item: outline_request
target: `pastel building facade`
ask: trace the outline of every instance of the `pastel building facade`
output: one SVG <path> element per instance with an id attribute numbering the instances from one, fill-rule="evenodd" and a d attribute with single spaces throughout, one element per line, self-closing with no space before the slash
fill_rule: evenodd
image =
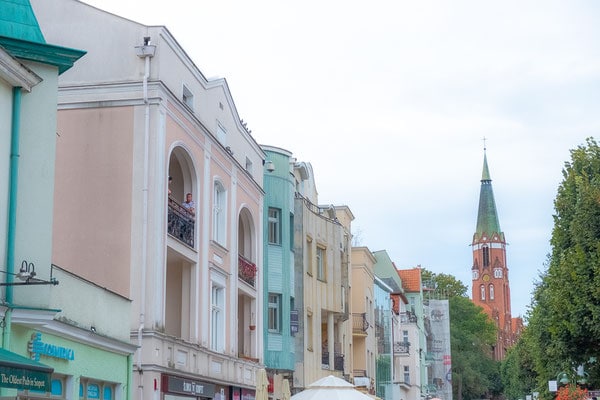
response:
<path id="1" fill-rule="evenodd" d="M 265 194 L 264 207 L 264 266 L 262 276 L 264 284 L 263 302 L 264 328 L 264 361 L 273 398 L 281 398 L 283 379 L 292 380 L 295 364 L 295 337 L 298 333 L 300 315 L 295 303 L 296 292 L 302 289 L 296 287 L 294 269 L 295 252 L 294 247 L 294 224 L 295 178 L 293 172 L 295 159 L 289 151 L 275 147 L 262 145 L 266 157 L 264 183 Z"/>
<path id="2" fill-rule="evenodd" d="M 406 306 L 406 312 L 401 315 L 401 323 L 403 327 L 402 335 L 407 338 L 410 345 L 410 350 L 405 359 L 401 364 L 401 368 L 404 372 L 404 381 L 409 391 L 413 390 L 418 391 L 420 397 L 425 397 L 429 395 L 428 390 L 429 377 L 427 355 L 427 333 L 425 321 L 425 314 L 423 302 L 423 293 L 420 268 L 414 268 L 410 269 L 399 269 L 398 273 L 402 281 L 403 289 L 408 302 Z"/>
<path id="3" fill-rule="evenodd" d="M 148 26 L 114 15 L 74 0 L 32 1 L 44 35 L 57 43 L 87 50 L 86 58 L 59 79 L 55 186 L 54 199 L 53 260 L 63 268 L 131 301 L 128 323 L 129 341 L 138 348 L 132 361 L 132 397 L 140 399 L 201 396 L 216 399 L 253 397 L 256 373 L 263 365 L 263 251 L 263 163 L 266 156 L 240 119 L 225 79 L 207 79 L 164 26 Z M 109 329 L 108 324 L 96 325 L 97 330 Z M 185 203 L 189 193 L 194 203 Z"/>
<path id="4" fill-rule="evenodd" d="M 404 288 L 403 283 L 395 264 L 385 249 L 373 253 L 377 261 L 374 268 L 378 295 L 376 299 L 376 314 L 386 315 L 386 300 L 389 296 L 391 302 L 390 309 L 391 335 L 392 347 L 378 352 L 378 369 L 382 378 L 378 380 L 377 395 L 382 398 L 389 399 L 417 399 L 421 397 L 421 390 L 420 379 L 421 375 L 418 326 L 415 319 L 410 311 L 409 300 Z M 390 374 L 384 369 L 389 357 L 392 364 Z"/>
<path id="5" fill-rule="evenodd" d="M 376 260 L 367 246 L 352 247 L 352 310 L 353 368 L 352 372 L 354 385 L 371 394 L 375 394 L 376 380 L 377 343 L 375 316 L 375 284 L 374 267 Z"/>
<path id="6" fill-rule="evenodd" d="M 14 398 L 89 399 L 96 395 L 107 400 L 127 398 L 131 386 L 130 371 L 135 346 L 130 344 L 128 324 L 131 304 L 129 300 L 57 266 L 53 254 L 53 219 L 55 178 L 55 152 L 57 139 L 57 97 L 59 77 L 74 66 L 86 52 L 78 47 L 72 48 L 47 43 L 28 0 L 0 1 L 0 227 L 0 255 L 2 259 L 2 303 L 0 310 L 2 341 L 0 352 L 0 367 L 4 379 L 0 380 L 0 396 Z M 99 333 L 95 325 L 104 327 Z"/>
<path id="7" fill-rule="evenodd" d="M 296 355 L 292 391 L 299 391 L 320 378 L 332 375 L 349 379 L 352 372 L 352 358 L 351 289 L 351 221 L 355 218 L 347 206 L 319 206 L 313 171 L 310 163 L 296 162 L 293 169 L 296 185 L 296 195 L 294 211 L 294 279 L 297 289 L 294 306 L 300 311 L 299 331 L 296 336 L 295 349 Z"/>

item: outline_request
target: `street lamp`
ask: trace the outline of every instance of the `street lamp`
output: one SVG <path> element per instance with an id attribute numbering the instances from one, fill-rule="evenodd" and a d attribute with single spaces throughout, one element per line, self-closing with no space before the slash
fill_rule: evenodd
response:
<path id="1" fill-rule="evenodd" d="M 558 382 L 563 385 L 570 383 L 570 381 L 567 373 L 565 372 L 559 372 L 557 376 L 557 382 Z"/>

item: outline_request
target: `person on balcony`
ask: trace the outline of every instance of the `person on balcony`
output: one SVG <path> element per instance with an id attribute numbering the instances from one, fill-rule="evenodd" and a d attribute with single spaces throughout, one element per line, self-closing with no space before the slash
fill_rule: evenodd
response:
<path id="1" fill-rule="evenodd" d="M 195 203 L 192 199 L 192 195 L 191 193 L 187 193 L 186 195 L 186 199 L 182 204 L 185 209 L 189 212 L 191 216 L 195 216 Z"/>

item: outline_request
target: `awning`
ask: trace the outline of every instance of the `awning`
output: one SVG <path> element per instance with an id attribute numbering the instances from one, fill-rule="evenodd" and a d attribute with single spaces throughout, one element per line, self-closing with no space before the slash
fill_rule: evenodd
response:
<path id="1" fill-rule="evenodd" d="M 54 370 L 52 367 L 43 364 L 4 349 L 0 349 L 0 387 L 16 388 L 22 390 L 32 390 L 46 392 L 51 391 L 51 375 Z"/>

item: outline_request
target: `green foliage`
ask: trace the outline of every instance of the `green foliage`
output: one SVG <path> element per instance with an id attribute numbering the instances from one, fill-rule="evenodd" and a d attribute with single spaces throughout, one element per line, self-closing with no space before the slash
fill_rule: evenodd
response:
<path id="1" fill-rule="evenodd" d="M 533 369 L 533 361 L 525 339 L 523 335 L 520 340 L 512 347 L 508 351 L 506 356 L 501 365 L 501 379 L 504 385 L 504 395 L 506 399 L 511 400 L 524 399 L 526 395 L 536 391 L 536 375 Z"/>
<path id="2" fill-rule="evenodd" d="M 578 365 L 583 365 L 590 378 L 591 387 L 600 387 L 600 374 L 598 362 L 592 362 L 600 350 L 600 148 L 593 138 L 588 138 L 585 146 L 580 146 L 571 151 L 571 161 L 565 163 L 563 170 L 563 180 L 558 188 L 555 203 L 554 226 L 551 239 L 552 250 L 547 265 L 547 270 L 542 274 L 534 289 L 532 303 L 528 316 L 528 325 L 521 339 L 520 352 L 511 363 L 518 364 L 518 368 L 509 363 L 505 364 L 509 390 L 518 390 L 515 380 L 530 368 L 531 376 L 536 378 L 535 386 L 543 399 L 550 399 L 554 396 L 547 389 L 547 380 L 554 380 L 559 371 L 573 371 Z M 526 354 L 528 358 L 524 361 L 518 358 Z"/>
<path id="3" fill-rule="evenodd" d="M 554 354 L 558 357 L 570 361 L 571 366 L 585 363 L 591 356 L 597 356 L 600 344 L 600 148 L 594 140 L 589 138 L 586 146 L 580 146 L 571 152 L 572 161 L 566 163 L 562 173 L 564 178 L 559 188 L 555 203 L 554 227 L 551 240 L 552 254 L 546 278 L 547 304 L 553 312 L 547 316 Z"/>
<path id="4" fill-rule="evenodd" d="M 467 286 L 453 276 L 451 275 L 441 273 L 437 274 L 434 273 L 425 269 L 422 269 L 421 274 L 423 283 L 426 288 L 433 291 L 433 297 L 440 299 L 446 299 L 457 296 L 462 297 L 467 297 Z"/>
<path id="5" fill-rule="evenodd" d="M 493 387 L 498 382 L 496 362 L 492 359 L 490 350 L 492 345 L 495 344 L 497 334 L 495 325 L 491 322 L 481 307 L 476 306 L 472 301 L 465 297 L 458 296 L 449 298 L 453 385 L 454 399 L 465 399 L 481 398 L 489 394 Z"/>

